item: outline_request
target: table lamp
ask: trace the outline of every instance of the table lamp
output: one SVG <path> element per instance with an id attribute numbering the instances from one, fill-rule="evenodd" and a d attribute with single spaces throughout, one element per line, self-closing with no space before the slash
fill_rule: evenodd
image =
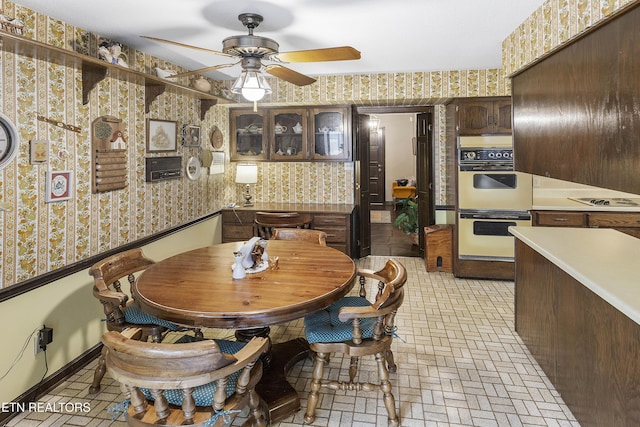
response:
<path id="1" fill-rule="evenodd" d="M 245 184 L 245 194 L 244 196 L 246 200 L 243 206 L 247 207 L 254 205 L 251 203 L 250 184 L 256 184 L 257 182 L 258 169 L 256 164 L 244 164 L 238 163 L 236 171 L 236 178 L 235 182 L 239 184 Z"/>

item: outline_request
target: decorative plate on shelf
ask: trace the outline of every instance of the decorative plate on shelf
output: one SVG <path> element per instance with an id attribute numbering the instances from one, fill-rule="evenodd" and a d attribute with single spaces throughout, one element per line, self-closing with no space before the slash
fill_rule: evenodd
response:
<path id="1" fill-rule="evenodd" d="M 200 161 L 197 157 L 194 156 L 189 158 L 186 165 L 186 171 L 187 177 L 191 180 L 196 180 L 199 175 L 201 170 L 201 166 Z"/>
<path id="2" fill-rule="evenodd" d="M 214 126 L 211 132 L 211 144 L 214 149 L 218 150 L 222 148 L 223 146 L 223 137 L 222 133 L 218 127 Z"/>

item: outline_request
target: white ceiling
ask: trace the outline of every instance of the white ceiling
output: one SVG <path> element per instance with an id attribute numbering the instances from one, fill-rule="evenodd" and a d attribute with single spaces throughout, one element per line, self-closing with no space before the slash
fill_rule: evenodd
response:
<path id="1" fill-rule="evenodd" d="M 414 71 L 434 71 L 501 68 L 501 42 L 542 4 L 544 0 L 275 0 L 267 1 L 245 0 L 113 0 L 97 2 L 84 0 L 16 0 L 16 3 L 192 70 L 235 61 L 211 53 L 149 41 L 139 36 L 145 35 L 220 51 L 223 39 L 229 36 L 248 34 L 236 16 L 241 13 L 249 12 L 262 14 L 265 21 L 254 31 L 255 35 L 272 38 L 280 44 L 280 52 L 349 45 L 361 51 L 362 59 L 354 61 L 288 64 L 295 71 L 314 76 L 327 75 Z M 237 66 L 206 74 L 214 78 L 235 78 L 241 69 Z"/>

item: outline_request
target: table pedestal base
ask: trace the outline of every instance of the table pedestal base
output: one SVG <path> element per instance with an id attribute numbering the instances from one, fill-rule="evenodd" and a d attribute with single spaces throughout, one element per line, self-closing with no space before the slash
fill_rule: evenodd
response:
<path id="1" fill-rule="evenodd" d="M 264 371 L 262 378 L 256 387 L 257 393 L 265 402 L 268 407 L 269 413 L 264 415 L 269 416 L 269 423 L 277 422 L 296 412 L 300 409 L 300 400 L 297 392 L 289 383 L 286 378 L 286 374 L 294 364 L 308 356 L 309 350 L 309 346 L 306 340 L 302 338 L 298 338 L 287 342 L 274 344 L 272 345 L 272 355 L 270 367 Z"/>

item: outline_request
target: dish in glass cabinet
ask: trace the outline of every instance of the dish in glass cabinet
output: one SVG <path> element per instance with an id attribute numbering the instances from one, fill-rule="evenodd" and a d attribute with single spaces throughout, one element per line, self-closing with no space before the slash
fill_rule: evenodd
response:
<path id="1" fill-rule="evenodd" d="M 201 171 L 201 166 L 200 162 L 198 158 L 191 156 L 187 162 L 186 167 L 186 171 L 187 177 L 191 180 L 196 180 L 199 175 Z"/>

